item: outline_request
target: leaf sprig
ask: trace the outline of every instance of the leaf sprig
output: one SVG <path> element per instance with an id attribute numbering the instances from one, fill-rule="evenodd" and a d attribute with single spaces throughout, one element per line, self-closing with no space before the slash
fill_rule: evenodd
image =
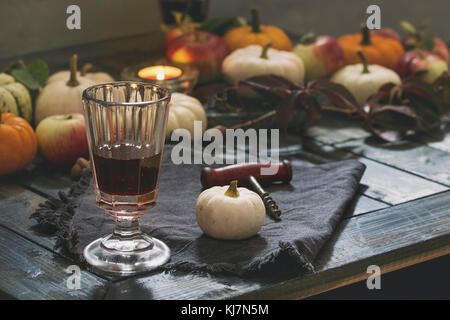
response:
<path id="1" fill-rule="evenodd" d="M 276 118 L 279 128 L 286 132 L 293 114 L 300 109 L 306 111 L 310 120 L 319 117 L 321 111 L 331 111 L 345 114 L 350 117 L 361 121 L 361 127 L 372 134 L 390 142 L 400 140 L 410 133 L 424 132 L 429 133 L 440 128 L 440 124 L 446 119 L 450 119 L 450 73 L 446 72 L 432 84 L 425 83 L 415 76 L 405 78 L 399 85 L 388 83 L 381 87 L 379 91 L 367 99 L 367 105 L 364 109 L 359 106 L 351 93 L 343 86 L 324 79 L 309 82 L 304 86 L 295 84 L 288 80 L 278 76 L 272 75 L 256 76 L 240 82 L 238 86 L 232 90 L 237 94 L 237 102 L 245 110 L 242 100 L 239 96 L 239 88 L 249 88 L 253 89 L 262 95 L 272 97 L 277 104 L 275 108 L 276 112 L 272 113 Z M 332 105 L 320 103 L 317 94 L 326 96 Z"/>
<path id="2" fill-rule="evenodd" d="M 16 81 L 20 82 L 30 90 L 37 90 L 45 85 L 46 82 L 49 75 L 49 69 L 47 64 L 41 59 L 36 59 L 26 66 L 22 59 L 12 63 L 8 66 L 4 72 L 11 74 L 14 77 Z"/>

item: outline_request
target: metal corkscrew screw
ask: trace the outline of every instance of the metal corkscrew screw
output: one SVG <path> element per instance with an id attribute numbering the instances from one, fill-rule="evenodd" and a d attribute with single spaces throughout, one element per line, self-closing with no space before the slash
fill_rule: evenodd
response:
<path id="1" fill-rule="evenodd" d="M 261 186 L 254 176 L 249 176 L 248 180 L 252 187 L 255 192 L 261 197 L 270 217 L 275 220 L 277 221 L 281 220 L 280 215 L 281 215 L 281 211 L 278 207 L 276 203 L 272 198 Z"/>

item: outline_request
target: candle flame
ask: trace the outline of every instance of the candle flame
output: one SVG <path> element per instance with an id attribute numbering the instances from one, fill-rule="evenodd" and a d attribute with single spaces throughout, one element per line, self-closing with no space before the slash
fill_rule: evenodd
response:
<path id="1" fill-rule="evenodd" d="M 156 77 L 156 79 L 160 81 L 165 79 L 165 74 L 163 69 L 159 69 L 157 72 Z"/>
<path id="2" fill-rule="evenodd" d="M 143 68 L 142 69 L 138 71 L 138 76 L 143 79 L 149 79 L 153 80 L 162 81 L 171 79 L 175 79 L 179 78 L 182 74 L 183 70 L 177 67 L 173 66 L 164 66 L 161 65 L 157 66 L 151 66 Z"/>

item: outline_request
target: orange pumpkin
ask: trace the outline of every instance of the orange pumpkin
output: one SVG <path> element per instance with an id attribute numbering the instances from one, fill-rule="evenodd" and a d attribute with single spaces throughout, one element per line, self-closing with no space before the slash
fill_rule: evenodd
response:
<path id="1" fill-rule="evenodd" d="M 277 27 L 268 25 L 260 25 L 258 11 L 252 8 L 251 13 L 252 17 L 251 26 L 245 26 L 233 28 L 224 35 L 224 39 L 230 50 L 233 50 L 251 45 L 259 45 L 263 47 L 272 42 L 272 48 L 289 51 L 292 50 L 292 45 L 291 41 L 284 31 Z"/>
<path id="2" fill-rule="evenodd" d="M 358 51 L 362 51 L 367 60 L 368 64 L 377 64 L 391 69 L 395 69 L 404 51 L 402 44 L 397 40 L 380 36 L 370 35 L 370 31 L 367 26 L 363 26 L 361 33 L 357 34 L 344 35 L 338 39 L 338 41 L 343 49 L 345 65 L 356 64 L 360 62 L 360 59 L 357 53 Z"/>
<path id="3" fill-rule="evenodd" d="M 11 113 L 2 113 L 0 116 L 0 176 L 18 171 L 22 169 L 30 163 L 35 157 L 37 150 L 37 138 L 33 129 L 26 120 Z"/>

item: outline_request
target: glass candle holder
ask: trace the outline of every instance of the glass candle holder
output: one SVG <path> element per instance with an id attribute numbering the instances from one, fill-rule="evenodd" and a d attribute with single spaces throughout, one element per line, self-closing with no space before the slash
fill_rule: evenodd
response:
<path id="1" fill-rule="evenodd" d="M 190 93 L 197 82 L 199 73 L 197 69 L 192 66 L 184 65 L 184 66 L 172 64 L 169 63 L 163 59 L 156 61 L 145 61 L 136 65 L 128 66 L 121 71 L 121 78 L 124 80 L 138 81 L 157 85 L 167 89 L 171 92 L 178 92 L 188 94 Z M 157 72 L 153 74 L 149 70 L 157 70 Z M 163 71 L 165 73 L 158 73 L 159 70 Z"/>
<path id="2" fill-rule="evenodd" d="M 124 81 L 97 85 L 87 88 L 83 93 L 84 112 L 97 205 L 103 209 L 115 219 L 115 228 L 113 233 L 89 244 L 84 250 L 84 256 L 89 264 L 106 273 L 131 274 L 151 270 L 167 262 L 170 256 L 170 250 L 164 243 L 141 232 L 139 225 L 139 218 L 156 204 L 159 176 L 165 140 L 165 133 L 168 115 L 168 103 L 170 99 L 170 92 L 166 89 L 150 84 Z"/>

